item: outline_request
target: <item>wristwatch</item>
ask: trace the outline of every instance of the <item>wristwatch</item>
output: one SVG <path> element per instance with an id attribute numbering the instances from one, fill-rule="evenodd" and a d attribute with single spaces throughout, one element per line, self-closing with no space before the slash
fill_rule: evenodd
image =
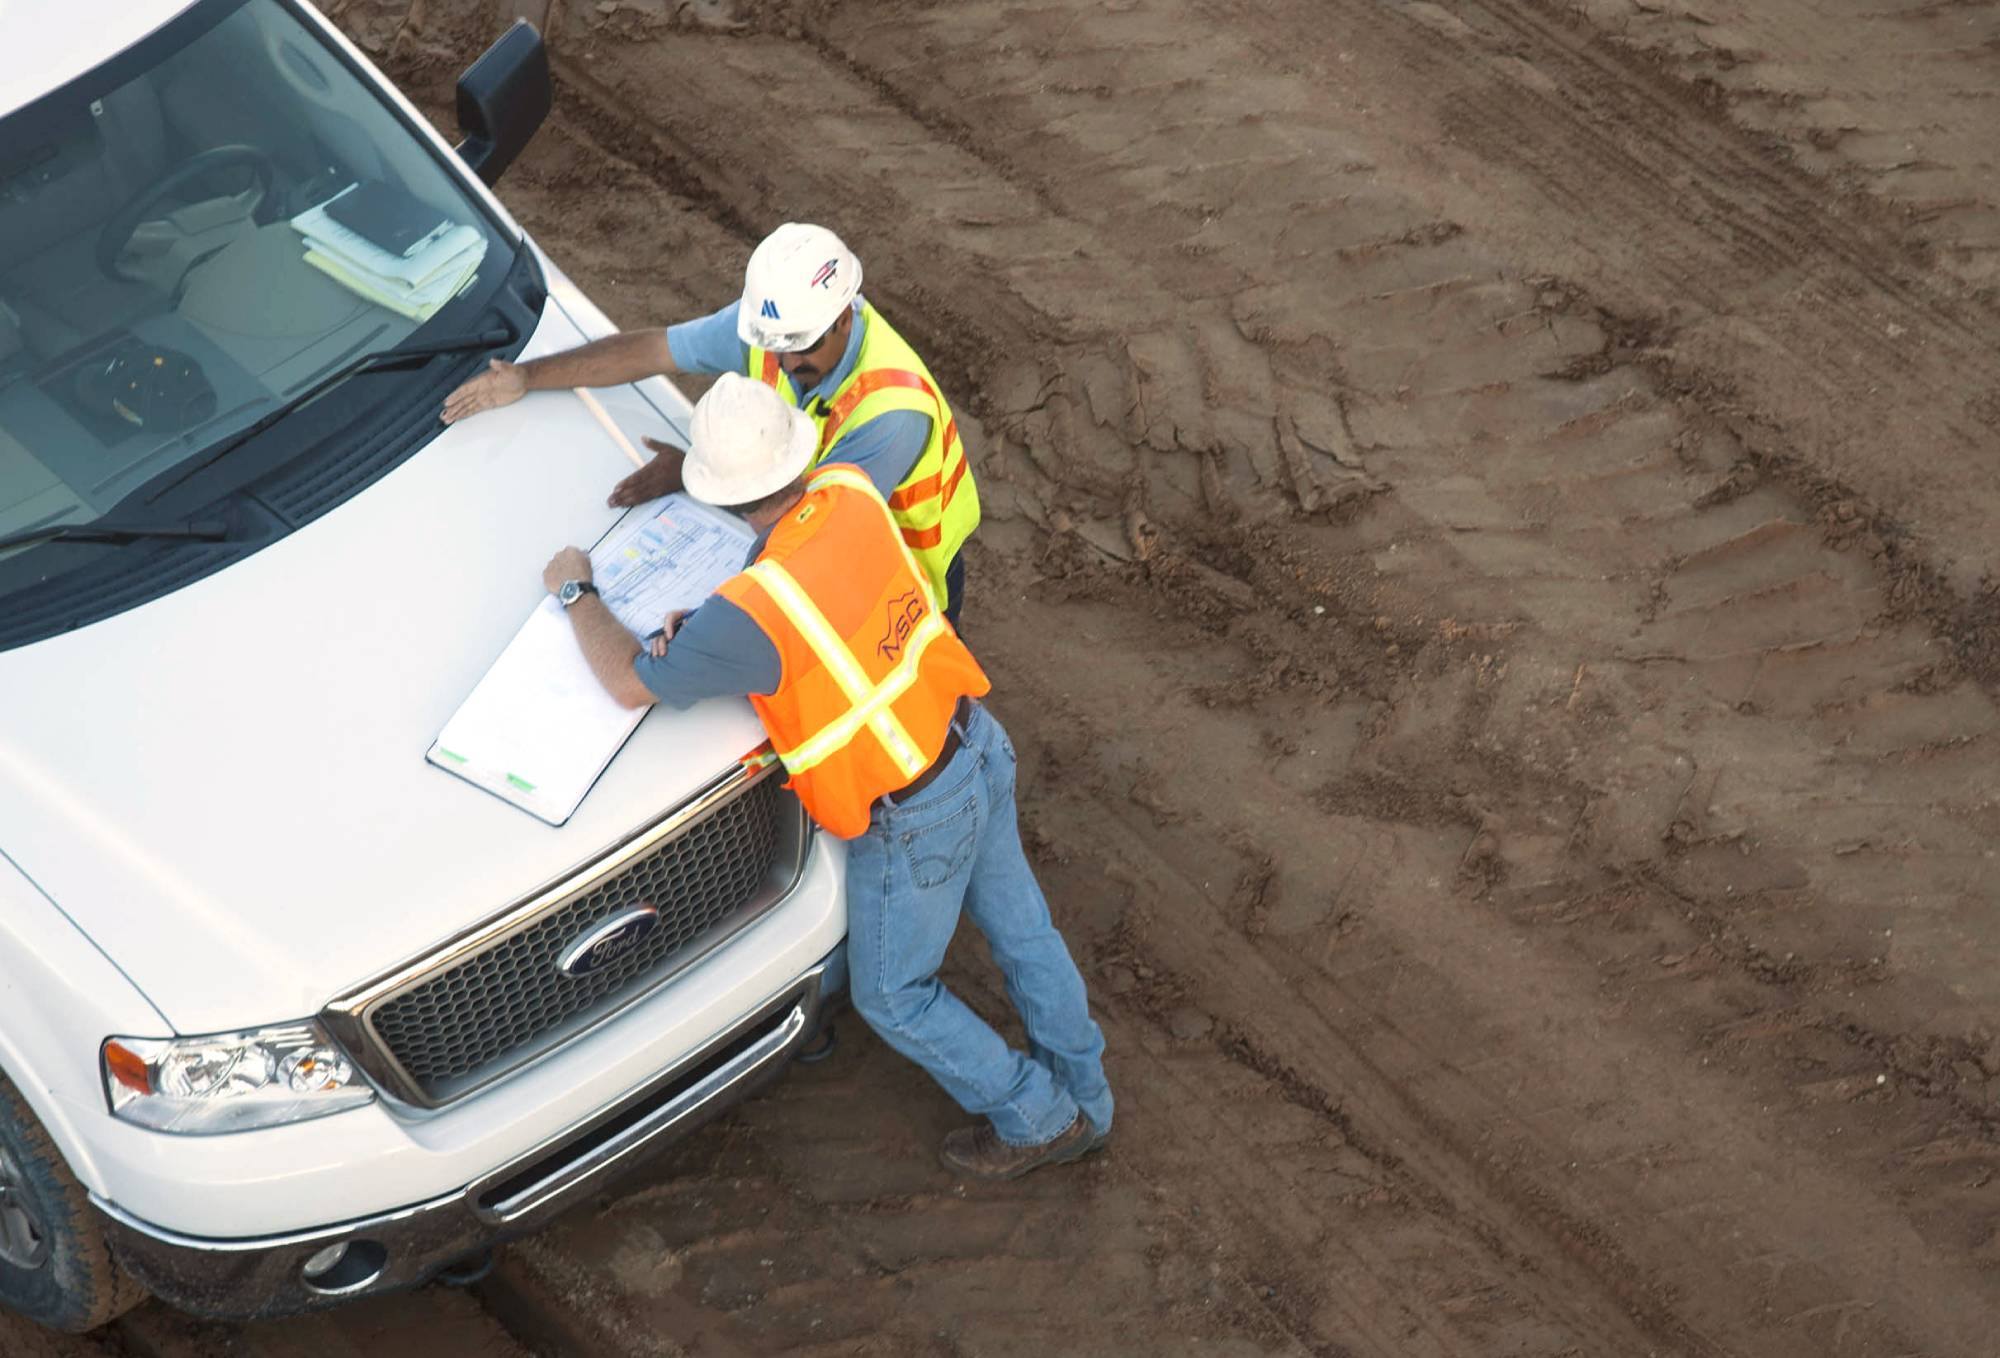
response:
<path id="1" fill-rule="evenodd" d="M 563 583 L 555 596 L 566 610 L 585 594 L 595 595 L 599 592 L 592 581 L 569 580 Z"/>

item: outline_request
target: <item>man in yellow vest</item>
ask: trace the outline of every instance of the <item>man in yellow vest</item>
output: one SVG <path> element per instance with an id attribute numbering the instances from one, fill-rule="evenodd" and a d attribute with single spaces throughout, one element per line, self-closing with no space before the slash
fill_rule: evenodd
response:
<path id="1" fill-rule="evenodd" d="M 848 463 L 814 463 L 820 440 L 813 421 L 766 385 L 728 373 L 697 404 L 683 477 L 688 494 L 737 513 L 759 533 L 751 563 L 687 617 L 676 616 L 644 647 L 593 593 L 587 553 L 567 547 L 545 567 L 544 585 L 565 603 L 582 651 L 605 689 L 629 707 L 747 694 L 803 806 L 824 830 L 847 841 L 848 982 L 855 1009 L 887 1043 L 926 1069 L 965 1110 L 986 1120 L 946 1135 L 941 1161 L 962 1176 L 1001 1180 L 1084 1156 L 1108 1142 L 1113 1103 L 1102 1065 L 1103 1035 L 1089 1014 L 1085 988 L 1020 845 L 1015 812 L 1015 754 L 1004 731 L 978 700 L 990 683 L 938 609 L 936 589 L 872 479 Z M 1017 1051 L 936 978 L 962 910 L 984 934 L 1028 1035 L 1028 1051 Z"/>
<path id="2" fill-rule="evenodd" d="M 441 416 L 448 423 L 516 400 L 527 391 L 622 384 L 655 375 L 740 372 L 775 389 L 793 406 L 808 413 L 816 429 L 814 464 L 836 461 L 860 467 L 890 504 L 900 531 L 956 627 L 964 594 L 960 547 L 980 521 L 978 496 L 955 421 L 935 379 L 914 350 L 860 294 L 861 266 L 837 236 L 823 227 L 786 222 L 760 243 L 749 259 L 742 298 L 707 317 L 659 329 L 618 334 L 518 365 L 498 360 L 447 397 Z M 682 452 L 650 438 L 654 459 L 611 491 L 612 505 L 634 505 L 682 487 Z"/>

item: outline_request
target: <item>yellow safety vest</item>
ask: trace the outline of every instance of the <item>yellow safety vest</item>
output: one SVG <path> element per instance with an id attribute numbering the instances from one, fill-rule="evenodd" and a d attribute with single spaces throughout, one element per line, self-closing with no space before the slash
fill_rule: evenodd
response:
<path id="1" fill-rule="evenodd" d="M 979 499 L 952 413 L 930 372 L 912 348 L 866 300 L 861 307 L 862 341 L 853 371 L 834 393 L 807 410 L 821 432 L 813 466 L 823 462 L 840 436 L 891 410 L 914 410 L 931 418 L 930 436 L 923 453 L 888 500 L 894 519 L 939 600 L 946 599 L 945 571 L 980 521 Z M 775 388 L 795 407 L 799 396 L 774 353 L 751 346 L 747 374 Z"/>

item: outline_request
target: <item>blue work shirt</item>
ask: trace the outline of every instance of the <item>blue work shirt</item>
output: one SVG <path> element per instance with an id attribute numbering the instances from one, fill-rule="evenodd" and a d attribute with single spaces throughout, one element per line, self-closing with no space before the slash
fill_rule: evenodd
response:
<path id="1" fill-rule="evenodd" d="M 708 697 L 774 694 L 782 677 L 781 659 L 771 640 L 739 606 L 714 594 L 685 620 L 671 641 L 665 656 L 657 658 L 644 650 L 634 661 L 635 674 L 660 703 L 682 709 Z"/>
<path id="2" fill-rule="evenodd" d="M 918 411 L 889 411 L 839 435 L 824 460 L 850 463 L 863 470 L 886 500 L 917 465 L 929 441 L 933 420 Z M 747 373 L 750 349 L 738 336 L 737 319 L 740 302 L 733 302 L 708 316 L 668 327 L 666 335 L 675 367 L 690 374 Z M 810 409 L 816 400 L 829 399 L 852 374 L 863 342 L 859 297 L 853 305 L 857 317 L 841 359 L 819 384 L 797 394 L 799 409 Z"/>

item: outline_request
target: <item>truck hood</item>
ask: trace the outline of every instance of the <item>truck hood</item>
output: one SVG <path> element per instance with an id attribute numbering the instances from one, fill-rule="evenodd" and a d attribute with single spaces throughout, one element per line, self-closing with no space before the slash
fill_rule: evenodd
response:
<path id="1" fill-rule="evenodd" d="M 214 1032 L 297 1018 L 574 867 L 713 778 L 764 738 L 749 705 L 738 699 L 650 713 L 565 828 L 554 829 L 424 761 L 435 735 L 540 600 L 542 566 L 558 547 L 591 544 L 615 519 L 604 495 L 631 464 L 574 393 L 542 393 L 452 427 L 364 493 L 241 563 L 110 620 L 0 655 L 0 846 L 131 978 L 180 1033 Z M 600 393 L 628 437 L 664 433 L 671 422 L 634 388 Z M 529 353 L 570 346 L 583 338 L 551 304 Z M 650 384 L 679 424 L 686 406 L 665 384 Z"/>

